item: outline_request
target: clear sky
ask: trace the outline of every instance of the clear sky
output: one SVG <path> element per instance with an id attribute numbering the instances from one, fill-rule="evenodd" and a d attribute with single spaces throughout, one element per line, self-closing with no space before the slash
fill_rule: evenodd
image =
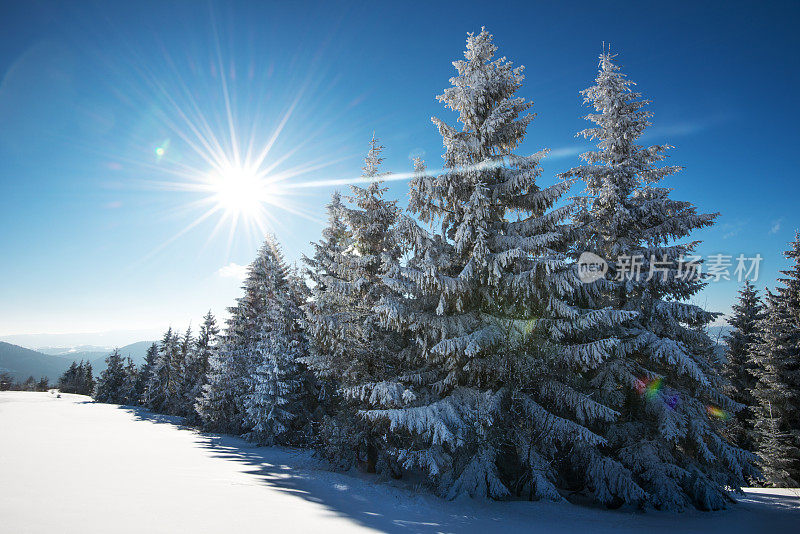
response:
<path id="1" fill-rule="evenodd" d="M 686 169 L 668 180 L 676 198 L 693 201 L 705 212 L 721 212 L 716 227 L 697 233 L 703 254 L 763 255 L 759 287 L 770 285 L 785 263 L 780 254 L 799 226 L 797 169 L 800 4 L 796 2 L 464 2 L 201 2 L 197 1 L 39 2 L 1 2 L 0 20 L 0 335 L 146 329 L 197 324 L 206 310 L 221 314 L 239 293 L 239 267 L 251 261 L 266 229 L 274 230 L 290 261 L 296 261 L 320 232 L 331 184 L 357 177 L 373 131 L 386 147 L 386 171 L 408 173 L 413 155 L 423 155 L 431 168 L 439 168 L 443 146 L 430 117 L 455 118 L 435 100 L 454 72 L 451 62 L 462 57 L 466 34 L 487 26 L 504 56 L 527 67 L 522 95 L 534 102 L 535 118 L 520 154 L 550 147 L 541 182 L 553 183 L 556 174 L 578 163 L 577 154 L 587 146 L 573 135 L 586 125 L 578 91 L 592 83 L 604 41 L 611 44 L 623 69 L 652 103 L 654 118 L 645 142 L 674 144 L 670 162 Z M 237 150 L 243 164 L 265 154 L 259 167 L 269 185 L 262 206 L 218 187 L 213 170 L 237 168 Z M 728 312 L 739 284 L 733 281 L 712 284 L 697 300 L 714 310 Z M 389 194 L 405 205 L 407 182 L 392 181 Z M 246 215 L 261 208 L 260 218 Z"/>

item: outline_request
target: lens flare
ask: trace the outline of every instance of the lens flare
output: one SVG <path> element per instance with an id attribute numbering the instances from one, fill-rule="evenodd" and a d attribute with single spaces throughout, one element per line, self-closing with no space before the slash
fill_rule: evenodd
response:
<path id="1" fill-rule="evenodd" d="M 662 381 L 661 377 L 651 381 L 647 386 L 644 395 L 649 399 L 653 399 L 658 395 L 661 390 L 662 386 Z"/>
<path id="2" fill-rule="evenodd" d="M 660 399 L 664 404 L 672 410 L 675 411 L 680 403 L 680 397 L 677 392 L 669 391 L 665 391 L 662 377 L 651 379 L 645 377 L 641 378 L 637 378 L 634 384 L 634 387 L 638 394 L 644 397 L 648 400 Z"/>
<path id="3" fill-rule="evenodd" d="M 662 389 L 662 378 L 651 379 L 645 378 L 638 378 L 635 383 L 635 389 L 639 394 L 644 396 L 649 400 L 656 398 Z"/>
<path id="4" fill-rule="evenodd" d="M 723 421 L 729 420 L 731 416 L 730 413 L 716 406 L 708 405 L 707 408 L 707 412 L 710 417 Z"/>
<path id="5" fill-rule="evenodd" d="M 669 408 L 673 410 L 673 411 L 676 410 L 680 402 L 680 398 L 678 394 L 676 393 L 669 396 L 665 399 L 665 402 Z"/>
<path id="6" fill-rule="evenodd" d="M 156 158 L 156 160 L 160 162 L 161 160 L 166 154 L 169 147 L 170 141 L 169 139 L 166 139 L 160 146 L 156 147 L 154 151 Z"/>

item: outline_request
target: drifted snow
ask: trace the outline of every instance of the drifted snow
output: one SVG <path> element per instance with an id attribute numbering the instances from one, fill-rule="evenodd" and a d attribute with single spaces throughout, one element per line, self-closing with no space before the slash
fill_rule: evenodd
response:
<path id="1" fill-rule="evenodd" d="M 144 410 L 90 402 L 88 397 L 64 394 L 60 399 L 48 393 L 0 392 L 0 532 L 26 533 L 227 532 L 356 532 L 360 531 L 413 532 L 504 532 L 648 532 L 688 532 L 719 533 L 793 531 L 800 522 L 800 491 L 764 489 L 749 490 L 740 504 L 725 512 L 635 513 L 540 502 L 486 502 L 466 499 L 450 502 L 360 477 L 324 471 L 308 453 L 276 448 L 257 448 L 238 438 L 202 434 L 179 426 L 176 419 L 152 414 Z"/>

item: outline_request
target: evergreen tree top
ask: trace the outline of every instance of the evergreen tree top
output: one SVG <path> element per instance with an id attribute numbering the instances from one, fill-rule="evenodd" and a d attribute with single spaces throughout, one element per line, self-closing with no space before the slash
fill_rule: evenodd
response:
<path id="1" fill-rule="evenodd" d="M 800 310 L 800 232 L 796 232 L 794 240 L 790 244 L 789 249 L 784 252 L 784 256 L 791 261 L 789 269 L 780 270 L 784 277 L 779 277 L 777 281 L 780 285 L 776 290 L 781 297 L 786 300 L 789 306 L 796 310 Z"/>
<path id="2" fill-rule="evenodd" d="M 533 115 L 521 115 L 532 106 L 522 98 L 513 96 L 522 85 L 524 67 L 515 67 L 504 57 L 494 59 L 497 48 L 490 33 L 484 27 L 479 34 L 469 33 L 467 39 L 467 48 L 464 53 L 465 59 L 452 62 L 459 75 L 449 79 L 452 87 L 447 88 L 437 99 L 459 114 L 459 121 L 463 125 L 462 136 L 456 135 L 456 131 L 437 118 L 432 119 L 446 139 L 458 139 L 466 150 L 447 151 L 444 157 L 446 166 L 450 168 L 479 163 L 487 159 L 508 154 L 513 150 L 524 136 L 527 125 L 533 119 Z M 478 144 L 476 138 L 482 139 Z"/>
<path id="3" fill-rule="evenodd" d="M 250 305 L 258 308 L 260 303 L 252 300 L 263 299 L 265 292 L 272 292 L 286 285 L 287 269 L 284 262 L 282 252 L 278 243 L 274 236 L 268 235 L 259 250 L 257 256 L 248 268 L 248 275 L 244 284 L 245 298 L 251 300 Z"/>
<path id="4" fill-rule="evenodd" d="M 375 177 L 379 176 L 379 169 L 384 159 L 380 155 L 382 151 L 385 147 L 379 144 L 379 143 L 374 133 L 370 142 L 370 149 L 365 159 L 365 164 L 362 168 L 362 176 L 367 177 Z"/>

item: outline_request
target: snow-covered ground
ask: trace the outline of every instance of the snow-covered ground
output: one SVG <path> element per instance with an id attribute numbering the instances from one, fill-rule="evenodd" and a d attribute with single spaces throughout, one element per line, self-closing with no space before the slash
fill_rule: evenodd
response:
<path id="1" fill-rule="evenodd" d="M 632 513 L 539 502 L 489 502 L 466 500 L 450 502 L 367 479 L 323 470 L 308 453 L 275 448 L 257 448 L 238 438 L 202 434 L 180 426 L 175 419 L 151 414 L 145 410 L 94 403 L 84 396 L 41 393 L 1 392 L 0 397 L 0 533 L 247 532 L 355 532 L 359 531 L 412 532 L 504 532 L 620 532 L 675 533 L 796 532 L 800 526 L 800 490 L 750 490 L 732 510 L 714 513 Z"/>

